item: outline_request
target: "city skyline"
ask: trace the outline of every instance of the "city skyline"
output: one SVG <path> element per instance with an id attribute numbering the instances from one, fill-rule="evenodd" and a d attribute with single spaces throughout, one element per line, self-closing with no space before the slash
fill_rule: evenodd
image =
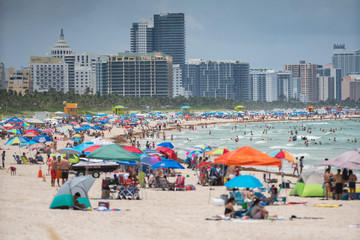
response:
<path id="1" fill-rule="evenodd" d="M 119 52 L 130 51 L 130 32 L 131 24 L 154 14 L 181 12 L 185 14 L 186 30 L 186 59 L 197 58 L 223 60 L 237 60 L 249 62 L 252 68 L 269 68 L 281 70 L 284 63 L 296 63 L 300 60 L 316 64 L 324 64 L 331 63 L 332 48 L 333 44 L 345 44 L 347 49 L 358 49 L 360 40 L 360 17 L 357 11 L 360 7 L 360 1 L 353 0 L 339 1 L 317 1 L 303 0 L 290 3 L 282 0 L 274 2 L 264 1 L 232 1 L 218 2 L 198 1 L 194 2 L 188 1 L 85 1 L 60 1 L 62 2 L 38 0 L 31 1 L 19 0 L 11 1 L 5 0 L 0 2 L 0 62 L 4 62 L 6 67 L 12 66 L 17 68 L 29 65 L 29 57 L 50 54 L 49 49 L 56 43 L 60 29 L 64 28 L 66 39 L 76 53 L 88 52 L 100 54 L 115 54 Z"/>

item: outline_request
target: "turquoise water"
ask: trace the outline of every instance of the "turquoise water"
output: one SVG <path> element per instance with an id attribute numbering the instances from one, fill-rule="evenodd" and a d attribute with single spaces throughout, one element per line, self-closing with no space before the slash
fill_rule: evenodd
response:
<path id="1" fill-rule="evenodd" d="M 326 157 L 330 160 L 344 152 L 360 148 L 360 119 L 354 120 L 342 120 L 310 121 L 258 123 L 211 125 L 204 129 L 199 125 L 195 131 L 184 130 L 180 132 L 167 133 L 167 140 L 172 133 L 175 139 L 172 142 L 176 148 L 176 150 L 181 158 L 185 158 L 187 152 L 182 149 L 187 147 L 209 145 L 213 149 L 220 147 L 225 147 L 238 148 L 244 146 L 249 146 L 264 152 L 269 153 L 280 149 L 289 151 L 295 157 L 299 157 L 304 156 L 304 169 L 311 169 L 323 171 L 324 167 L 317 167 L 312 165 L 324 161 Z M 298 130 L 298 140 L 293 142 L 289 142 L 289 137 L 295 135 L 295 130 Z M 291 164 L 287 162 L 284 165 L 285 172 L 292 172 Z M 305 135 L 309 140 L 308 146 L 305 145 L 303 140 L 299 138 Z M 301 127 L 311 128 L 313 132 L 302 131 Z M 270 167 L 265 170 L 278 171 Z M 335 133 L 329 131 L 330 128 L 335 129 Z M 162 142 L 159 138 L 155 143 Z M 289 135 L 292 129 L 294 135 Z M 262 132 L 267 129 L 267 134 Z M 357 143 L 353 142 L 356 137 Z M 237 136 L 239 141 L 235 142 Z M 263 135 L 264 140 L 260 140 Z M 211 135 L 208 134 L 211 130 Z M 351 141 L 347 142 L 348 138 Z"/>

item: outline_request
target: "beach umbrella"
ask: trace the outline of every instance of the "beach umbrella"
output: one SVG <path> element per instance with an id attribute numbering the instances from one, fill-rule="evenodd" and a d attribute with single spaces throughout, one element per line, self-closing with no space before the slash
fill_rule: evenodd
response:
<path id="1" fill-rule="evenodd" d="M 74 208 L 75 204 L 74 206 L 73 195 L 76 193 L 80 193 L 80 197 L 78 199 L 79 203 L 84 204 L 86 208 L 91 207 L 88 197 L 88 192 L 95 180 L 96 179 L 91 177 L 85 176 L 80 176 L 72 179 L 64 183 L 60 188 L 53 200 L 50 206 L 51 209 L 61 208 L 62 209 Z"/>
<path id="2" fill-rule="evenodd" d="M 116 144 L 109 144 L 95 150 L 87 156 L 89 157 L 87 158 L 92 158 L 105 160 L 112 161 L 140 161 L 140 156 L 134 154 L 127 151 L 118 145 Z"/>
<path id="3" fill-rule="evenodd" d="M 23 134 L 20 130 L 16 129 L 12 129 L 8 130 L 8 132 L 13 134 L 22 135 Z"/>
<path id="4" fill-rule="evenodd" d="M 103 146 L 106 145 L 112 144 L 114 143 L 107 140 L 105 140 L 101 138 L 97 138 L 90 140 L 90 141 L 97 145 Z"/>
<path id="5" fill-rule="evenodd" d="M 78 132 L 86 130 L 84 128 L 80 127 L 73 130 L 77 132 Z"/>
<path id="6" fill-rule="evenodd" d="M 259 188 L 263 187 L 263 185 L 258 179 L 253 176 L 249 175 L 241 175 L 232 179 L 225 183 L 225 186 L 228 188 Z"/>
<path id="7" fill-rule="evenodd" d="M 43 143 L 34 143 L 36 144 L 29 145 L 30 149 L 39 149 L 44 148 L 47 146 Z"/>
<path id="8" fill-rule="evenodd" d="M 352 151 L 348 151 L 341 154 L 335 158 L 329 161 L 325 161 L 318 164 L 316 165 L 319 166 L 335 166 L 343 168 L 358 169 L 360 169 L 360 148 Z"/>
<path id="9" fill-rule="evenodd" d="M 157 146 L 170 148 L 173 149 L 174 147 L 172 143 L 170 142 L 164 142 L 157 145 Z"/>
<path id="10" fill-rule="evenodd" d="M 62 148 L 64 149 L 60 149 L 55 152 L 57 152 L 61 154 L 77 154 L 80 152 L 76 150 L 75 150 L 72 148 Z"/>
<path id="11" fill-rule="evenodd" d="M 43 132 L 52 133 L 53 133 L 53 130 L 51 129 L 44 129 Z"/>
<path id="12" fill-rule="evenodd" d="M 35 137 L 39 135 L 36 133 L 28 132 L 30 133 L 26 133 L 22 136 L 27 137 Z"/>
<path id="13" fill-rule="evenodd" d="M 71 149 L 73 149 L 73 150 L 78 152 L 79 153 L 80 153 L 86 149 L 87 148 L 91 146 L 96 145 L 92 142 L 86 142 L 84 143 L 83 143 Z"/>
<path id="14" fill-rule="evenodd" d="M 93 130 L 102 130 L 101 127 L 97 126 L 92 127 Z"/>
<path id="15" fill-rule="evenodd" d="M 201 154 L 202 154 L 202 152 L 198 150 L 194 150 L 196 151 L 191 151 L 186 153 L 187 156 L 189 156 L 189 155 L 193 157 L 198 155 Z"/>
<path id="16" fill-rule="evenodd" d="M 212 156 L 219 156 L 231 151 L 230 149 L 226 148 L 217 148 L 219 149 L 215 149 L 207 152 L 206 154 Z"/>
<path id="17" fill-rule="evenodd" d="M 214 163 L 222 163 L 227 165 L 240 166 L 280 166 L 282 165 L 281 160 L 277 159 L 266 154 L 260 151 L 255 149 L 248 146 L 244 146 L 244 147 L 239 148 L 225 154 L 219 157 L 214 160 Z"/>
<path id="18" fill-rule="evenodd" d="M 139 149 L 133 146 L 124 146 L 126 147 L 122 147 L 127 151 L 132 153 L 136 153 L 141 154 L 144 153 Z"/>
<path id="19" fill-rule="evenodd" d="M 25 137 L 15 137 L 11 139 L 6 142 L 5 145 L 15 145 L 23 143 L 28 142 L 31 140 Z"/>
<path id="20" fill-rule="evenodd" d="M 160 152 L 166 155 L 169 159 L 176 160 L 177 160 L 177 156 L 175 152 L 171 149 L 166 147 L 157 147 L 155 150 Z"/>
<path id="21" fill-rule="evenodd" d="M 80 134 L 76 134 L 71 137 L 75 138 L 81 138 L 81 135 Z"/>
<path id="22" fill-rule="evenodd" d="M 31 140 L 27 142 L 25 142 L 20 144 L 20 147 L 27 146 L 29 146 L 33 144 L 36 144 L 37 142 Z"/>
<path id="23" fill-rule="evenodd" d="M 92 145 L 88 147 L 83 150 L 85 153 L 89 153 L 88 154 L 101 147 L 100 145 Z"/>
<path id="24" fill-rule="evenodd" d="M 184 168 L 181 164 L 176 161 L 172 160 L 164 160 L 159 162 L 152 165 L 153 170 L 154 169 L 159 168 L 167 168 L 180 169 L 184 169 Z"/>
<path id="25" fill-rule="evenodd" d="M 289 162 L 297 163 L 297 161 L 288 151 L 280 150 L 279 151 L 275 151 L 269 154 L 271 156 L 278 159 L 290 161 Z"/>
<path id="26" fill-rule="evenodd" d="M 74 121 L 70 122 L 70 124 L 72 124 L 77 125 L 78 123 Z"/>
<path id="27" fill-rule="evenodd" d="M 162 160 L 159 156 L 153 155 L 149 155 L 143 154 L 141 155 L 140 156 L 140 162 L 147 165 L 153 165 L 158 162 L 162 161 Z"/>
<path id="28" fill-rule="evenodd" d="M 161 152 L 151 149 L 144 149 L 143 152 L 147 154 L 158 154 Z"/>
<path id="29" fill-rule="evenodd" d="M 196 168 L 201 168 L 207 166 L 213 162 L 203 162 L 199 164 Z"/>
<path id="30" fill-rule="evenodd" d="M 54 141 L 48 136 L 46 135 L 41 135 L 39 136 L 38 136 L 32 139 L 33 141 L 41 143 L 50 142 Z"/>
<path id="31" fill-rule="evenodd" d="M 36 129 L 29 129 L 23 133 L 25 133 L 25 134 L 29 133 L 33 133 L 38 135 L 38 134 L 41 132 L 36 130 Z"/>
<path id="32" fill-rule="evenodd" d="M 118 164 L 128 166 L 136 166 L 137 164 L 137 162 L 135 161 L 117 161 L 119 162 L 115 162 Z"/>

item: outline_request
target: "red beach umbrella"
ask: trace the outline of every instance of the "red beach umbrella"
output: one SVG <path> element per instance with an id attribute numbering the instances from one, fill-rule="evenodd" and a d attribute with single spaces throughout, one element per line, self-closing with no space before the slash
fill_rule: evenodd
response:
<path id="1" fill-rule="evenodd" d="M 171 149 L 166 147 L 157 147 L 155 150 L 160 152 L 164 154 L 169 157 L 169 158 L 173 160 L 177 160 L 177 156 L 175 152 Z"/>
<path id="2" fill-rule="evenodd" d="M 125 150 L 129 152 L 142 154 L 143 152 L 139 149 L 133 146 L 127 146 L 123 147 Z"/>

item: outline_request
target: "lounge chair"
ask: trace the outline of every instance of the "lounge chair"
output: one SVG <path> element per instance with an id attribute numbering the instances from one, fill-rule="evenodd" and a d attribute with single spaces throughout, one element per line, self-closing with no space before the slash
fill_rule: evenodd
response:
<path id="1" fill-rule="evenodd" d="M 230 192 L 230 196 L 235 198 L 235 201 L 237 205 L 241 205 L 242 206 L 244 204 L 245 200 L 243 194 L 239 191 L 232 191 L 234 192 Z"/>
<path id="2" fill-rule="evenodd" d="M 13 155 L 14 159 L 17 164 L 21 164 L 22 162 L 19 155 L 15 155 L 17 156 Z"/>
<path id="3" fill-rule="evenodd" d="M 127 183 L 126 182 L 122 176 L 120 176 L 120 181 L 122 185 L 123 186 L 118 186 L 117 189 L 119 191 L 118 194 L 118 198 L 121 199 L 127 199 L 129 196 L 130 198 L 131 199 L 135 199 L 139 200 L 140 199 L 139 188 L 138 188 L 135 186 L 131 185 Z"/>
<path id="4" fill-rule="evenodd" d="M 263 176 L 264 178 L 264 182 L 267 183 L 276 183 L 279 181 L 276 179 L 271 179 L 271 175 L 269 172 L 269 176 L 270 177 L 266 178 L 266 174 L 264 172 Z"/>
<path id="5" fill-rule="evenodd" d="M 185 183 L 185 177 L 180 175 L 178 176 L 177 177 L 174 190 L 176 191 L 179 190 L 185 191 L 186 190 Z"/>
<path id="6" fill-rule="evenodd" d="M 173 185 L 172 187 L 171 185 L 167 183 L 166 179 L 161 177 L 156 177 L 155 180 L 155 184 L 154 188 L 165 190 L 171 190 L 173 189 Z"/>

